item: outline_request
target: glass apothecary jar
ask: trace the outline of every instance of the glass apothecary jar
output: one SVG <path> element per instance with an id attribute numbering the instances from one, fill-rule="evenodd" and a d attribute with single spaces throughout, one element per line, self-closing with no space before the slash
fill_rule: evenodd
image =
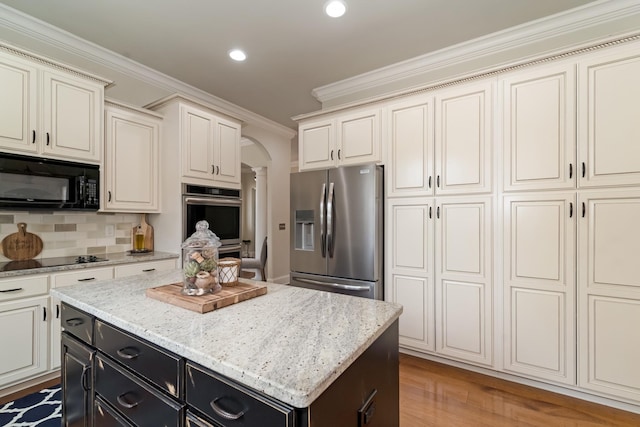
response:
<path id="1" fill-rule="evenodd" d="M 218 277 L 218 249 L 221 244 L 219 238 L 209 228 L 209 223 L 203 220 L 196 223 L 196 231 L 182 243 L 183 275 L 183 285 L 182 294 L 187 295 L 203 295 L 218 292 L 221 288 Z"/>

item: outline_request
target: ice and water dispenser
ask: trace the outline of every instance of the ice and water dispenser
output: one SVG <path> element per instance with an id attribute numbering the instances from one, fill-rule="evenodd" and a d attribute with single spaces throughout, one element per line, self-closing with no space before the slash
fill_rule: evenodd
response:
<path id="1" fill-rule="evenodd" d="M 314 210 L 295 210 L 295 250 L 307 250 L 314 251 L 314 231 L 315 227 Z"/>

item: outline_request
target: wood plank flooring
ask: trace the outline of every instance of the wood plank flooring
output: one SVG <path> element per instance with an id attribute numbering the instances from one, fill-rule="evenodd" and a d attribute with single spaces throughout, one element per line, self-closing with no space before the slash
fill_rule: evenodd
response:
<path id="1" fill-rule="evenodd" d="M 523 385 L 468 371 L 407 355 L 400 354 L 400 427 L 456 427 L 509 426 L 528 427 L 533 426 L 556 427 L 588 427 L 597 426 L 636 427 L 640 426 L 640 415 L 592 403 Z"/>
<path id="2" fill-rule="evenodd" d="M 597 426 L 640 427 L 640 415 L 627 412 L 522 385 L 418 358 L 400 353 L 400 427 L 501 427 L 531 427 L 535 426 L 554 427 L 593 427 Z M 0 405 L 38 390 L 59 383 L 59 378 L 0 399 Z"/>

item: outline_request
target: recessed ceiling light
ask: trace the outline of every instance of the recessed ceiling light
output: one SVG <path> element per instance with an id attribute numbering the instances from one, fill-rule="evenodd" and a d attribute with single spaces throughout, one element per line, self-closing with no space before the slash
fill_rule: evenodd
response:
<path id="1" fill-rule="evenodd" d="M 238 61 L 243 61 L 246 59 L 246 55 L 242 50 L 238 49 L 234 49 L 229 51 L 229 55 L 233 60 Z"/>
<path id="2" fill-rule="evenodd" d="M 345 2 L 341 0 L 329 0 L 325 5 L 325 13 L 329 16 L 334 18 L 341 17 L 346 11 L 347 7 Z"/>

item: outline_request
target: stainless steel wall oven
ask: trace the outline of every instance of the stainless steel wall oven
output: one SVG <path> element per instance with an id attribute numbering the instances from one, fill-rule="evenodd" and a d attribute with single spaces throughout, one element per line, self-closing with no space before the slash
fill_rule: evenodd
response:
<path id="1" fill-rule="evenodd" d="M 233 257 L 240 258 L 241 244 L 242 203 L 241 194 L 239 190 L 183 184 L 183 240 L 190 236 L 195 230 L 195 224 L 201 220 L 206 220 L 209 224 L 209 228 L 220 238 L 222 245 L 219 250 L 220 257 Z"/>

